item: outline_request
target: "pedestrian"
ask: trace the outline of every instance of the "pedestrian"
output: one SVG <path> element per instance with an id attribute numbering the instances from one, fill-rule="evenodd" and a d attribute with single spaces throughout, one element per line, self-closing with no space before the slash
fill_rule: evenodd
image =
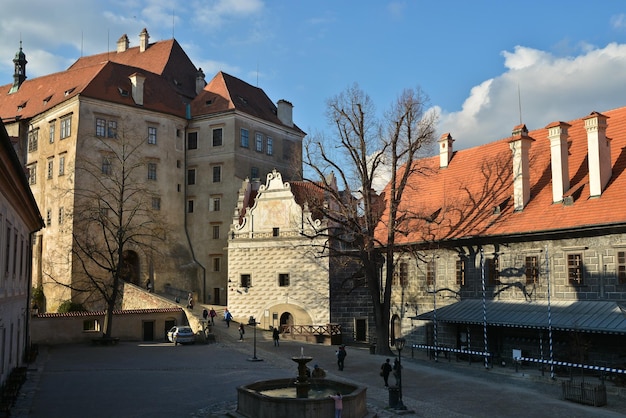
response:
<path id="1" fill-rule="evenodd" d="M 396 381 L 396 386 L 399 386 L 401 378 L 401 366 L 398 359 L 395 359 L 394 361 L 393 370 L 393 374 Z"/>
<path id="2" fill-rule="evenodd" d="M 243 342 L 243 337 L 245 333 L 244 325 L 245 324 L 241 323 L 238 328 L 239 334 L 240 335 L 239 340 L 241 342 Z"/>
<path id="3" fill-rule="evenodd" d="M 232 315 L 226 307 L 224 314 L 224 319 L 226 322 L 228 328 L 230 324 L 230 322 L 232 319 Z"/>
<path id="4" fill-rule="evenodd" d="M 343 372 L 344 366 L 344 361 L 347 354 L 346 350 L 344 345 L 341 345 L 337 351 L 336 353 L 337 357 L 338 370 Z"/>
<path id="5" fill-rule="evenodd" d="M 342 396 L 340 392 L 337 392 L 336 395 L 330 395 L 329 397 L 335 400 L 335 418 L 341 418 L 342 412 L 343 407 Z"/>
<path id="6" fill-rule="evenodd" d="M 326 376 L 326 372 L 316 364 L 315 363 L 312 373 L 312 377 L 315 378 L 325 378 Z"/>
<path id="7" fill-rule="evenodd" d="M 390 374 L 392 370 L 392 367 L 390 363 L 390 359 L 388 357 L 385 362 L 381 365 L 381 369 L 380 374 L 383 377 L 384 381 L 384 386 L 388 388 L 388 379 Z"/>
<path id="8" fill-rule="evenodd" d="M 150 279 L 149 278 L 146 282 L 146 290 L 149 292 L 153 291 L 152 290 L 152 284 Z"/>
<path id="9" fill-rule="evenodd" d="M 280 333 L 278 328 L 274 326 L 272 335 L 274 343 L 274 346 L 277 347 L 279 346 Z"/>
<path id="10" fill-rule="evenodd" d="M 211 321 L 211 325 L 214 325 L 214 319 L 216 315 L 216 312 L 212 306 L 209 312 L 210 319 Z"/>
<path id="11" fill-rule="evenodd" d="M 206 321 L 208 319 L 209 313 L 207 309 L 205 308 L 204 307 L 202 314 L 203 319 Z"/>
<path id="12" fill-rule="evenodd" d="M 188 301 L 187 308 L 193 310 L 193 297 L 191 292 L 189 292 L 188 295 Z"/>

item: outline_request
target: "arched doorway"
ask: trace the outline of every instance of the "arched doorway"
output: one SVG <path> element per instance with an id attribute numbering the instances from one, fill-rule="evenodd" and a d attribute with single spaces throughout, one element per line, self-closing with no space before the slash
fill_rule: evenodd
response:
<path id="1" fill-rule="evenodd" d="M 280 319 L 280 329 L 284 329 L 284 325 L 288 327 L 294 324 L 294 322 L 292 314 L 288 312 L 285 312 L 281 314 Z"/>
<path id="2" fill-rule="evenodd" d="M 121 264 L 122 262 L 121 271 L 121 279 L 127 282 L 132 283 L 136 285 L 140 285 L 139 280 L 140 280 L 139 269 L 139 258 L 136 252 L 127 250 L 123 252 L 122 257 Z"/>
<path id="3" fill-rule="evenodd" d="M 401 318 L 396 314 L 392 315 L 391 323 L 390 344 L 393 346 L 395 343 L 395 339 L 401 337 L 402 335 Z"/>

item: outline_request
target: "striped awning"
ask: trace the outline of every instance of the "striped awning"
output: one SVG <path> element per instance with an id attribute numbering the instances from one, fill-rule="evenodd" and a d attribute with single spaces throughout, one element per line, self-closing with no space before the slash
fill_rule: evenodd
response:
<path id="1" fill-rule="evenodd" d="M 436 309 L 436 318 L 438 322 L 465 324 L 484 324 L 484 313 L 486 313 L 486 323 L 491 326 L 542 329 L 548 329 L 548 303 L 544 301 L 519 302 L 491 301 L 485 301 L 485 310 L 481 299 L 467 299 Z M 626 302 L 598 301 L 557 301 L 550 304 L 551 325 L 553 330 L 590 332 L 593 333 L 626 334 Z M 434 311 L 430 311 L 411 318 L 417 320 L 433 320 Z"/>

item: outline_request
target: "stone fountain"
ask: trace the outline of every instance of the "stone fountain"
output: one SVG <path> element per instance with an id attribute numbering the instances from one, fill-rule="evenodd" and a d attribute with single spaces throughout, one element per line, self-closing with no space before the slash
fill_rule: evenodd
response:
<path id="1" fill-rule="evenodd" d="M 296 398 L 308 398 L 310 387 L 309 377 L 307 375 L 307 368 L 306 364 L 312 360 L 312 357 L 306 357 L 302 355 L 299 357 L 292 357 L 292 360 L 298 364 L 298 375 L 294 383 L 296 388 Z"/>

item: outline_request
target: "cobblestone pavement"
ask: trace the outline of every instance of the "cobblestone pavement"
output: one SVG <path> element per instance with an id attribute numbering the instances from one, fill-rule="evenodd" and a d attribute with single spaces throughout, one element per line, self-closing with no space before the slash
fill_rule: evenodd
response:
<path id="1" fill-rule="evenodd" d="M 296 364 L 290 359 L 302 352 L 327 371 L 328 378 L 366 386 L 369 416 L 394 417 L 401 415 L 425 417 L 613 417 L 626 416 L 626 398 L 610 394 L 606 407 L 591 407 L 560 400 L 560 380 L 553 381 L 534 369 L 495 368 L 487 370 L 480 364 L 442 360 L 436 363 L 417 351 L 411 359 L 411 349 L 403 349 L 403 401 L 408 411 L 398 411 L 388 408 L 389 395 L 378 372 L 380 365 L 387 357 L 370 354 L 366 347 L 347 347 L 348 354 L 344 371 L 337 371 L 333 347 L 282 339 L 279 347 L 274 347 L 269 332 L 258 331 L 255 346 L 253 329 L 248 328 L 244 343 L 238 342 L 237 326 L 227 327 L 219 321 L 213 329 L 217 343 L 179 346 L 161 342 L 150 343 L 124 342 L 112 347 L 73 345 L 41 347 L 37 361 L 29 366 L 28 377 L 10 417 L 32 418 L 113 417 L 181 417 L 214 418 L 239 417 L 236 411 L 236 387 L 254 381 L 296 376 Z M 248 361 L 255 351 L 261 362 Z"/>

